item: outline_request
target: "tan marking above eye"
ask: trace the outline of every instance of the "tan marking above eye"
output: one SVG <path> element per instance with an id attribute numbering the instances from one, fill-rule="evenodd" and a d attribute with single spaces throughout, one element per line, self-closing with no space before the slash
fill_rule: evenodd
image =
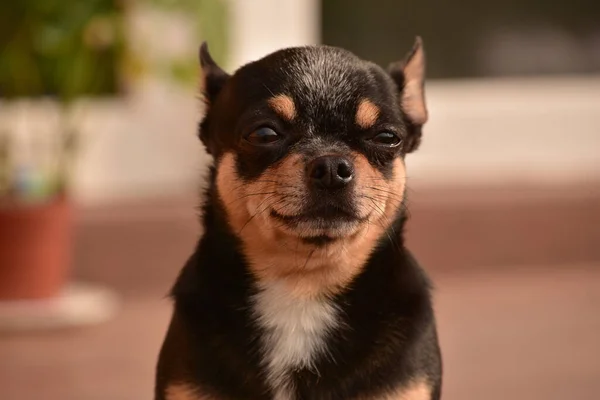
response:
<path id="1" fill-rule="evenodd" d="M 380 109 L 373 102 L 368 99 L 362 99 L 358 106 L 356 114 L 355 119 L 356 124 L 362 128 L 365 129 L 371 128 L 375 123 L 379 117 Z"/>
<path id="2" fill-rule="evenodd" d="M 283 94 L 279 94 L 269 99 L 268 103 L 273 110 L 280 116 L 288 121 L 292 121 L 296 116 L 296 109 L 295 104 L 293 100 L 290 96 Z"/>

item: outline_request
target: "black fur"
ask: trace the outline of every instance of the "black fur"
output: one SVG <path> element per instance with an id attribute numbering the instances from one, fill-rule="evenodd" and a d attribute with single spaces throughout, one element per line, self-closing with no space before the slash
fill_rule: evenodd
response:
<path id="1" fill-rule="evenodd" d="M 322 46 L 286 49 L 243 67 L 230 77 L 216 69 L 206 50 L 201 50 L 201 59 L 216 75 L 205 88 L 209 112 L 201 124 L 201 138 L 217 161 L 227 150 L 238 154 L 238 171 L 244 180 L 252 180 L 291 151 L 309 155 L 316 137 L 327 146 L 347 148 L 364 154 L 372 165 L 389 178 L 392 161 L 415 149 L 420 137 L 420 127 L 407 120 L 398 104 L 399 93 L 398 76 L 393 77 L 375 65 L 361 60 L 341 49 Z M 432 389 L 432 400 L 440 399 L 442 369 L 428 278 L 405 247 L 402 234 L 406 218 L 405 211 L 401 208 L 394 223 L 383 236 L 364 269 L 345 290 L 332 299 L 341 310 L 343 326 L 327 338 L 328 355 L 316 359 L 317 374 L 309 369 L 298 369 L 292 375 L 298 400 L 332 400 L 374 398 L 424 376 Z M 260 362 L 260 328 L 252 316 L 250 297 L 256 293 L 254 278 L 249 272 L 240 241 L 228 224 L 223 205 L 215 189 L 215 173 L 213 169 L 203 211 L 204 235 L 182 271 L 172 291 L 175 304 L 173 319 L 159 357 L 155 399 L 165 400 L 164 389 L 171 383 L 189 383 L 220 400 L 271 400 L 273 395 L 264 380 L 265 371 Z M 241 138 L 254 129 L 265 124 L 285 133 L 285 139 L 280 144 L 259 149 L 247 145 Z M 291 123 L 277 116 L 266 104 L 266 100 L 277 93 L 293 93 L 298 117 Z M 382 110 L 374 127 L 362 131 L 353 123 L 357 103 L 367 96 Z M 385 149 L 370 147 L 363 138 L 383 129 L 391 130 L 403 137 L 405 146 Z M 315 246 L 323 244 L 315 237 Z"/>

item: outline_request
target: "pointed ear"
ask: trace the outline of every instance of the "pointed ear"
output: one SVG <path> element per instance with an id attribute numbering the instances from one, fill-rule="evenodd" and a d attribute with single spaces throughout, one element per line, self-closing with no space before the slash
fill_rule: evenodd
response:
<path id="1" fill-rule="evenodd" d="M 209 52 L 207 43 L 203 42 L 200 47 L 199 52 L 199 59 L 201 70 L 200 85 L 201 83 L 200 91 L 206 107 L 203 118 L 199 125 L 199 130 L 198 135 L 202 142 L 205 146 L 208 153 L 213 155 L 214 149 L 214 138 L 209 137 L 208 117 L 206 111 L 208 111 L 223 88 L 225 84 L 231 76 L 218 66 L 212 57 Z"/>
<path id="2" fill-rule="evenodd" d="M 405 56 L 404 60 L 393 63 L 389 66 L 388 71 L 398 88 L 398 93 L 400 106 L 412 126 L 410 128 L 409 136 L 412 136 L 407 144 L 408 145 L 407 152 L 415 150 L 419 143 L 421 134 L 421 126 L 426 123 L 428 116 L 425 100 L 424 86 L 425 76 L 425 56 L 421 37 L 416 37 L 414 46 L 409 53 Z"/>
<path id="3" fill-rule="evenodd" d="M 397 85 L 400 92 L 400 103 L 404 112 L 413 124 L 418 125 L 422 125 L 426 122 L 428 117 L 425 102 L 424 90 L 425 70 L 425 55 L 421 38 L 417 37 L 411 51 L 405 56 L 404 60 L 391 64 L 388 70 Z"/>
<path id="4" fill-rule="evenodd" d="M 199 58 L 201 69 L 201 92 L 205 102 L 208 107 L 214 102 L 217 96 L 228 79 L 231 76 L 228 74 L 216 64 L 209 52 L 207 43 L 203 42 L 200 47 L 199 54 Z"/>

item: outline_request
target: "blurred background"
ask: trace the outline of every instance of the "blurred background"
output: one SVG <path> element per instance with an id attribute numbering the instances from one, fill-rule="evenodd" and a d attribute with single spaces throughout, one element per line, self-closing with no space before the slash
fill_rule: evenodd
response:
<path id="1" fill-rule="evenodd" d="M 202 108 L 197 96 L 197 48 L 206 39 L 216 60 L 229 71 L 281 47 L 319 43 L 341 46 L 384 66 L 404 56 L 417 34 L 423 37 L 428 58 L 427 98 L 430 114 L 421 149 L 407 158 L 411 218 L 407 232 L 409 245 L 436 283 L 435 300 L 445 364 L 444 400 L 487 399 L 598 399 L 600 381 L 600 3 L 593 0 L 464 1 L 459 4 L 419 0 L 127 0 L 26 0 L 0 3 L 0 400 L 151 399 L 154 365 L 171 311 L 165 295 L 201 232 L 195 207 L 209 160 L 195 135 Z"/>

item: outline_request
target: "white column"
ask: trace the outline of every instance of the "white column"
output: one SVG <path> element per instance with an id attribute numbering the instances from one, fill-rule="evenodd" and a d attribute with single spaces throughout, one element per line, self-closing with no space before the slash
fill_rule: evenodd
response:
<path id="1" fill-rule="evenodd" d="M 284 47 L 312 44 L 317 44 L 320 40 L 320 0 L 229 0 L 230 18 L 228 22 L 230 29 L 230 48 L 227 68 L 232 70 L 247 62 L 257 59 L 269 53 Z"/>

